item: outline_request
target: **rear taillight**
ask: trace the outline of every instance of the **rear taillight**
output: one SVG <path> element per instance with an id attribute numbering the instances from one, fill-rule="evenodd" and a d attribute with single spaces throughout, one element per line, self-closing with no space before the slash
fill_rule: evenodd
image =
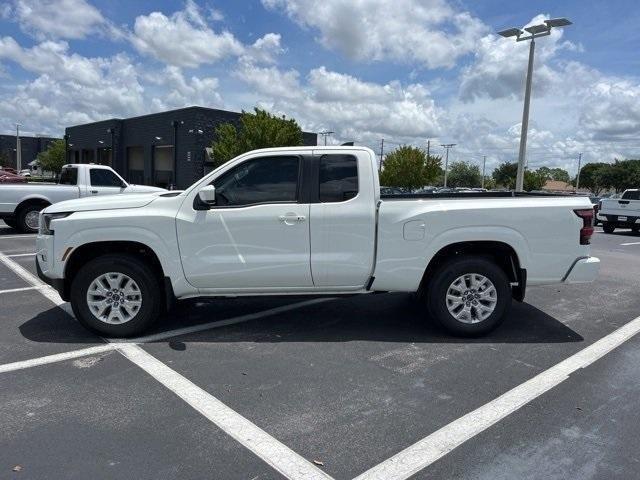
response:
<path id="1" fill-rule="evenodd" d="M 580 209 L 578 210 L 574 210 L 577 216 L 583 220 L 583 226 L 580 230 L 580 245 L 589 245 L 592 234 L 593 236 L 594 230 L 593 224 L 594 218 L 594 209 Z"/>

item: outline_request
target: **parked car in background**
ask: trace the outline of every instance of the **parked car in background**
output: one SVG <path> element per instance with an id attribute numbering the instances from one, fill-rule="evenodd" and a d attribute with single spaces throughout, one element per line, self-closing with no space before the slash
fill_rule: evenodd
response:
<path id="1" fill-rule="evenodd" d="M 38 232 L 39 212 L 47 206 L 65 200 L 102 195 L 157 192 L 165 192 L 165 189 L 148 186 L 130 185 L 112 169 L 107 166 L 88 164 L 70 164 L 63 167 L 60 175 L 58 184 L 49 184 L 35 183 L 24 185 L 0 185 L 0 218 L 9 226 L 25 233 L 33 233 Z"/>
<path id="2" fill-rule="evenodd" d="M 525 194 L 457 193 L 449 197 L 440 194 L 380 195 L 376 154 L 366 147 L 290 147 L 258 150 L 245 153 L 214 170 L 185 191 L 120 196 L 109 199 L 85 198 L 55 204 L 43 210 L 36 245 L 38 275 L 70 302 L 77 320 L 89 329 L 114 337 L 137 335 L 149 327 L 175 299 L 208 296 L 365 294 L 390 291 L 419 293 L 425 317 L 433 318 L 455 335 L 477 336 L 493 330 L 506 317 L 512 298 L 522 301 L 528 285 L 585 283 L 596 279 L 600 260 L 590 256 L 593 210 L 587 198 L 560 196 L 547 197 Z"/>
<path id="3" fill-rule="evenodd" d="M 31 175 L 31 170 L 29 169 L 24 169 L 20 171 L 19 174 L 20 175 L 27 177 L 30 177 Z"/>
<path id="4" fill-rule="evenodd" d="M 600 210 L 602 197 L 594 196 L 590 196 L 589 198 L 593 206 L 594 210 L 594 226 L 598 225 L 600 221 L 598 220 L 597 215 L 599 211 Z"/>
<path id="5" fill-rule="evenodd" d="M 610 198 L 601 200 L 601 206 L 598 212 L 598 219 L 603 222 L 603 229 L 605 233 L 613 233 L 616 228 L 631 228 L 634 233 L 640 233 L 640 189 L 629 189 L 624 192 L 620 198 Z"/>
<path id="6" fill-rule="evenodd" d="M 5 170 L 0 170 L 0 183 L 4 184 L 9 183 L 27 183 L 27 178 L 23 176 L 15 174 Z"/>
<path id="7" fill-rule="evenodd" d="M 16 175 L 18 174 L 17 170 L 13 168 L 9 167 L 0 167 L 0 173 L 8 173 Z"/>

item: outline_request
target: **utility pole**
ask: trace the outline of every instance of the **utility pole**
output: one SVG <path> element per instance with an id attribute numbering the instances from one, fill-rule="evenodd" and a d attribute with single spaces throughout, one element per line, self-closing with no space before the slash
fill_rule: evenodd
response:
<path id="1" fill-rule="evenodd" d="M 578 169 L 577 174 L 575 191 L 577 192 L 579 188 L 580 175 L 581 165 L 581 161 L 582 153 L 579 153 L 578 160 Z"/>
<path id="2" fill-rule="evenodd" d="M 444 186 L 442 187 L 446 188 L 447 186 L 448 170 L 448 160 L 449 152 L 450 148 L 454 147 L 457 144 L 441 144 L 441 146 L 445 148 L 446 152 L 445 166 L 444 177 Z"/>
<path id="3" fill-rule="evenodd" d="M 318 134 L 324 137 L 324 146 L 327 146 L 327 137 L 335 133 L 336 132 L 324 130 L 326 131 L 319 132 Z"/>
<path id="4" fill-rule="evenodd" d="M 16 169 L 19 173 L 21 171 L 22 167 L 21 145 L 19 128 L 23 125 L 22 124 L 16 123 Z"/>
<path id="5" fill-rule="evenodd" d="M 429 158 L 430 154 L 430 140 L 428 140 L 427 143 L 427 159 Z"/>
<path id="6" fill-rule="evenodd" d="M 482 175 L 481 188 L 484 188 L 485 182 L 485 178 L 486 160 L 486 155 L 484 155 L 483 158 L 483 164 Z"/>
<path id="7" fill-rule="evenodd" d="M 384 147 L 384 139 L 381 139 L 380 157 L 379 168 L 379 172 L 381 172 L 382 168 L 383 161 Z"/>

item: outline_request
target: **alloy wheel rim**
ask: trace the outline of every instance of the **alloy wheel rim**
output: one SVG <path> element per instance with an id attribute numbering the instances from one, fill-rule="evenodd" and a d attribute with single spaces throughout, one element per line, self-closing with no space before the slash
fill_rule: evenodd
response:
<path id="1" fill-rule="evenodd" d="M 142 306 L 142 293 L 138 285 L 131 277 L 119 272 L 109 272 L 100 275 L 91 282 L 86 295 L 87 306 L 95 318 L 102 322 L 109 324 L 123 324 L 129 322 L 137 316 Z"/>
<path id="2" fill-rule="evenodd" d="M 483 275 L 475 273 L 469 273 L 457 277 L 450 285 L 447 290 L 446 297 L 446 303 L 448 311 L 456 320 L 466 324 L 470 324 L 479 323 L 487 319 L 495 310 L 497 303 L 497 291 L 490 279 Z"/>
<path id="3" fill-rule="evenodd" d="M 26 213 L 25 218 L 25 225 L 31 229 L 36 230 L 39 228 L 39 211 L 37 211 L 33 210 Z"/>

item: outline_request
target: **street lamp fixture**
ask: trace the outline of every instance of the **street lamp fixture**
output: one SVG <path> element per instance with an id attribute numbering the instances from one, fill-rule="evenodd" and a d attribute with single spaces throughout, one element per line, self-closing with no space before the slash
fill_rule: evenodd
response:
<path id="1" fill-rule="evenodd" d="M 498 32 L 498 35 L 507 38 L 516 37 L 516 42 L 530 40 L 530 44 L 523 111 L 517 173 L 516 182 L 516 191 L 523 191 L 527 135 L 528 129 L 529 113 L 535 46 L 535 39 L 544 36 L 550 35 L 552 28 L 571 25 L 571 22 L 565 18 L 547 19 L 541 24 L 525 27 L 524 30 L 517 28 L 511 28 Z"/>

